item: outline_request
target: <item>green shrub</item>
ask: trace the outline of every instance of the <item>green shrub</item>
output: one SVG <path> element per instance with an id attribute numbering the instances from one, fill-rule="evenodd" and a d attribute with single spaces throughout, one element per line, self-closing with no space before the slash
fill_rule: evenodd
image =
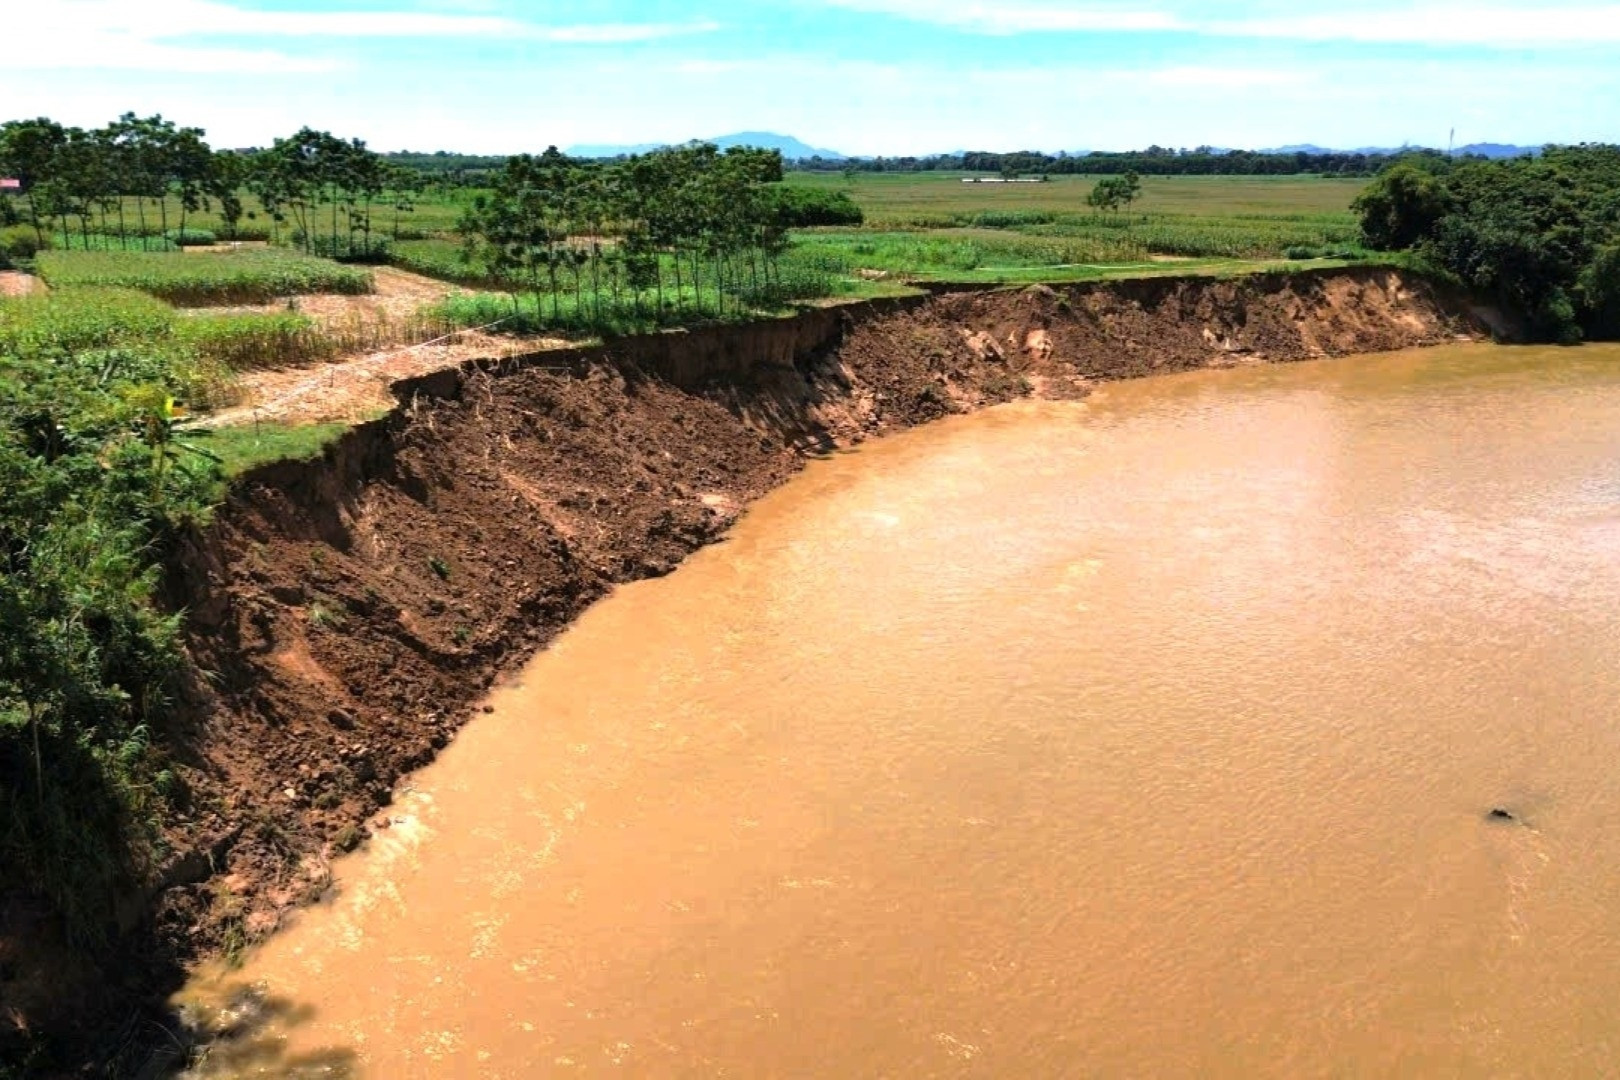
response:
<path id="1" fill-rule="evenodd" d="M 39 236 L 33 228 L 19 225 L 0 228 L 0 267 L 15 265 L 16 260 L 32 259 L 42 247 Z M 47 237 L 44 246 L 48 246 L 49 242 Z"/>
<path id="2" fill-rule="evenodd" d="M 116 898 L 148 883 L 158 858 L 157 828 L 175 784 L 166 762 L 148 738 L 149 725 L 167 721 L 180 663 L 176 617 L 162 615 L 152 604 L 164 553 L 183 529 L 204 515 L 217 490 L 217 470 L 206 458 L 184 451 L 164 389 L 87 365 L 26 360 L 0 353 L 0 847 L 6 882 L 49 900 L 73 938 L 93 943 L 111 929 Z"/>
<path id="3" fill-rule="evenodd" d="M 317 236 L 312 244 L 314 255 L 343 263 L 368 264 L 387 264 L 392 240 L 385 236 L 374 235 L 369 240 L 363 237 L 347 238 L 343 237 Z"/>
<path id="4" fill-rule="evenodd" d="M 212 231 L 194 228 L 188 228 L 183 230 L 177 229 L 171 230 L 164 235 L 170 242 L 180 247 L 203 246 L 212 246 L 218 242 L 217 235 Z"/>
<path id="5" fill-rule="evenodd" d="M 788 228 L 823 226 L 858 226 L 864 223 L 864 212 L 845 192 L 818 188 L 772 185 L 763 188 L 761 194 L 773 222 L 778 226 Z"/>

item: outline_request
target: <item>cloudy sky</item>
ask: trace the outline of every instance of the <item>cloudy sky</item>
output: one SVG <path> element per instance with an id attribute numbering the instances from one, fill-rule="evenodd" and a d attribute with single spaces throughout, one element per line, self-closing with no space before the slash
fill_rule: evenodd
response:
<path id="1" fill-rule="evenodd" d="M 510 152 L 578 143 L 675 141 L 742 130 L 773 130 L 846 153 L 924 153 L 964 148 L 1115 149 L 1158 145 L 1443 145 L 1453 127 L 1459 142 L 1620 141 L 1620 4 L 1582 0 L 1361 0 L 1329 4 L 1298 0 L 330 0 L 8 0 L 0 78 L 0 119 L 46 114 L 74 124 L 97 125 L 128 109 L 205 127 L 215 145 L 256 145 L 307 124 L 366 139 L 375 147 Z"/>

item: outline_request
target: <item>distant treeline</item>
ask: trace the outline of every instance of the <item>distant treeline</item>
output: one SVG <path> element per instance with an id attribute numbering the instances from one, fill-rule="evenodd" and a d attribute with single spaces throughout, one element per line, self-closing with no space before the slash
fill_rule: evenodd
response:
<path id="1" fill-rule="evenodd" d="M 472 155 L 441 151 L 436 152 L 396 151 L 382 154 L 382 159 L 390 165 L 413 170 L 435 181 L 462 182 L 475 182 L 501 169 L 508 159 L 508 155 Z"/>
<path id="2" fill-rule="evenodd" d="M 1448 159 L 1441 151 L 1419 149 L 1385 153 L 1341 152 L 1317 153 L 1308 152 L 1272 153 L 1239 150 L 1223 151 L 1208 147 L 1176 150 L 1152 145 L 1146 150 L 1075 155 L 1024 151 L 1008 153 L 978 152 L 920 157 L 883 157 L 841 160 L 814 158 L 789 164 L 791 168 L 806 171 L 909 172 L 960 171 L 1022 175 L 1240 175 L 1286 175 L 1373 176 L 1390 165 L 1409 158 Z"/>
<path id="3" fill-rule="evenodd" d="M 1024 151 L 1005 153 L 975 151 L 958 154 L 838 159 L 816 157 L 783 162 L 791 171 L 898 173 L 960 171 L 1010 175 L 1121 175 L 1131 172 L 1141 175 L 1288 175 L 1373 176 L 1394 163 L 1411 158 L 1449 159 L 1445 153 L 1427 148 L 1378 153 L 1350 152 L 1306 152 L 1270 153 L 1241 150 L 1225 151 L 1208 147 L 1178 149 L 1150 146 L 1146 150 L 1076 154 Z M 397 152 L 381 155 L 388 164 L 413 169 L 441 183 L 481 186 L 507 161 L 505 157 L 441 152 Z M 1484 160 L 1474 155 L 1457 154 L 1452 160 Z"/>

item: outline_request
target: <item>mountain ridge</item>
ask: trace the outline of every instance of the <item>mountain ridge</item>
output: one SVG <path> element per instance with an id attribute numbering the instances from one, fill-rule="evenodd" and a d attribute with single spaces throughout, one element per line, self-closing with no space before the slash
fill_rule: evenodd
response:
<path id="1" fill-rule="evenodd" d="M 746 131 L 693 141 L 712 143 L 723 150 L 741 146 L 780 151 L 785 160 L 802 160 L 817 157 L 827 160 L 847 160 L 845 155 L 835 151 L 813 147 L 793 136 L 761 131 Z M 583 144 L 570 147 L 565 151 L 570 157 L 589 158 L 609 158 L 646 153 L 679 143 L 645 143 L 641 144 Z"/>

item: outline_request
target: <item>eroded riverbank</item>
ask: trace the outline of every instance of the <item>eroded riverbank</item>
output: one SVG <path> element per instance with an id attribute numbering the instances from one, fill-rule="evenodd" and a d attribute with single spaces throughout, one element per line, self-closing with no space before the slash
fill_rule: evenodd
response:
<path id="1" fill-rule="evenodd" d="M 1620 930 L 1615 710 L 1620 704 L 1613 593 L 1620 584 L 1620 348 L 1541 350 L 1470 346 L 1108 384 L 1081 404 L 1029 402 L 954 419 L 815 463 L 668 579 L 619 589 L 504 685 L 438 763 L 414 777 L 366 854 L 339 866 L 337 900 L 301 916 L 236 973 L 199 983 L 188 999 L 207 1005 L 250 985 L 267 1007 L 238 1009 L 247 1037 L 218 1048 L 206 1075 L 329 1069 L 365 1076 L 698 1075 L 1584 1075 L 1607 1069 Z"/>
<path id="2" fill-rule="evenodd" d="M 185 782 L 190 802 L 170 830 L 175 854 L 130 913 L 156 912 L 133 937 L 142 960 L 122 968 L 139 985 L 151 972 L 265 937 L 292 908 L 327 889 L 330 859 L 361 840 L 400 777 L 433 759 L 499 674 L 513 670 L 613 585 L 668 572 L 688 553 L 720 536 L 743 507 L 800 469 L 803 449 L 831 449 L 942 416 L 1028 396 L 1083 398 L 1098 382 L 1135 375 L 1436 344 L 1481 330 L 1460 302 L 1382 270 L 1215 281 L 1185 280 L 962 296 L 815 313 L 787 322 L 664 336 L 425 378 L 403 387 L 406 404 L 388 419 L 358 429 L 318 463 L 269 467 L 248 478 L 174 571 L 170 596 L 187 614 L 196 677 L 190 702 L 162 737 Z M 26 956 L 6 968 L 8 1000 L 36 1025 L 67 1026 L 102 987 L 127 1001 L 129 988 L 93 972 L 73 993 L 28 997 L 45 982 Z"/>

